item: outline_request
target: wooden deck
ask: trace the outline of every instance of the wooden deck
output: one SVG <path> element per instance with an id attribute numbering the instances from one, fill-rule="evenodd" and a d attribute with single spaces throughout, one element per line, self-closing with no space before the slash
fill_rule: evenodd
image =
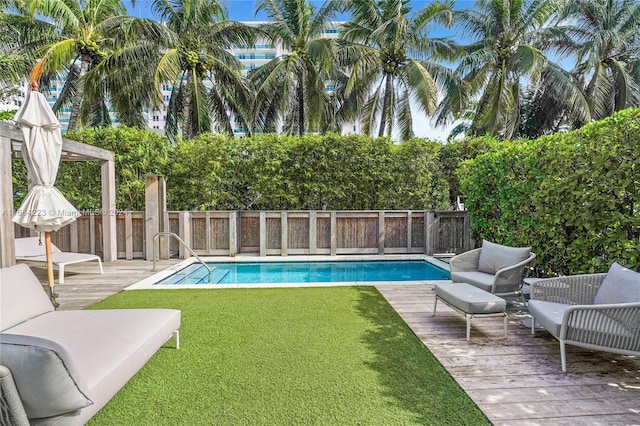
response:
<path id="1" fill-rule="evenodd" d="M 96 261 L 69 265 L 65 269 L 64 284 L 58 284 L 58 274 L 55 270 L 55 291 L 58 295 L 59 310 L 67 310 L 80 309 L 96 303 L 108 297 L 121 291 L 125 288 L 154 274 L 151 261 L 139 260 L 120 260 L 112 262 L 103 262 L 104 274 L 100 275 Z M 42 283 L 48 293 L 46 265 L 40 267 L 31 267 Z M 157 261 L 157 270 L 162 270 L 179 262 L 179 259 Z"/>
<path id="2" fill-rule="evenodd" d="M 466 323 L 464 317 L 441 303 L 438 304 L 438 315 L 433 317 L 434 290 L 432 284 L 410 285 L 396 284 L 378 286 L 379 290 L 424 344 L 437 358 L 494 425 L 640 425 L 640 359 L 586 350 L 568 345 L 568 373 L 561 373 L 559 345 L 546 331 L 539 331 L 534 338 L 523 322 L 527 321 L 526 307 L 521 304 L 510 304 L 508 338 L 503 339 L 502 318 L 481 318 L 472 320 L 471 341 L 466 342 Z M 138 260 L 122 261 L 104 263 L 105 273 L 100 275 L 91 263 L 72 265 L 65 274 L 65 283 L 56 287 L 60 309 L 79 309 L 99 301 L 152 274 L 150 262 Z M 46 282 L 46 271 L 41 268 L 32 268 L 42 281 Z M 179 262 L 172 260 L 159 262 L 158 269 L 162 269 Z"/>
<path id="3" fill-rule="evenodd" d="M 410 327 L 490 420 L 494 425 L 640 425 L 640 359 L 567 346 L 567 374 L 561 371 L 559 344 L 547 331 L 537 331 L 535 337 L 530 334 L 530 327 L 523 325 L 529 318 L 523 305 L 515 303 L 509 305 L 508 339 L 503 338 L 503 322 L 501 318 L 472 319 L 471 342 L 466 342 L 466 321 L 464 317 L 442 303 L 438 303 L 437 316 L 432 316 L 435 293 L 431 284 L 419 285 L 394 285 L 378 286 L 379 290 Z"/>

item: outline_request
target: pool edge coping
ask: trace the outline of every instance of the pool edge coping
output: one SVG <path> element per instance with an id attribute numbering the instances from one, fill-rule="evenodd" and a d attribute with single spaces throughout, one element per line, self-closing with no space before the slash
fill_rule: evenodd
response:
<path id="1" fill-rule="evenodd" d="M 329 282 L 278 283 L 228 284 L 155 284 L 162 280 L 198 261 L 195 257 L 190 257 L 125 288 L 124 291 L 131 290 L 202 289 L 247 288 L 276 288 L 299 287 L 356 286 L 370 286 L 400 283 L 411 285 L 423 284 L 442 280 L 391 281 L 363 281 Z M 395 254 L 391 255 L 318 255 L 272 256 L 265 257 L 257 256 L 238 256 L 234 257 L 224 256 L 199 256 L 204 262 L 220 262 L 239 263 L 248 262 L 321 261 L 387 261 L 410 260 L 422 260 L 427 261 L 437 267 L 449 271 L 449 264 L 432 256 L 417 254 Z"/>

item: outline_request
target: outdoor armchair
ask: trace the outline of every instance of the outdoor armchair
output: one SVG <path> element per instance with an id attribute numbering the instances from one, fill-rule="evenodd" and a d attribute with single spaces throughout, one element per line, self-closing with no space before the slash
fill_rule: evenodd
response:
<path id="1" fill-rule="evenodd" d="M 529 311 L 533 318 L 531 334 L 535 333 L 536 324 L 540 325 L 552 334 L 560 343 L 562 371 L 566 373 L 566 352 L 565 345 L 569 344 L 590 349 L 627 355 L 640 356 L 640 274 L 614 263 L 607 274 L 588 274 L 542 279 L 532 283 L 530 289 Z"/>
<path id="2" fill-rule="evenodd" d="M 483 240 L 483 247 L 454 256 L 450 261 L 451 280 L 454 282 L 467 283 L 499 296 L 517 295 L 521 294 L 526 265 L 533 261 L 536 255 L 532 252 L 530 247 L 508 247 Z"/>

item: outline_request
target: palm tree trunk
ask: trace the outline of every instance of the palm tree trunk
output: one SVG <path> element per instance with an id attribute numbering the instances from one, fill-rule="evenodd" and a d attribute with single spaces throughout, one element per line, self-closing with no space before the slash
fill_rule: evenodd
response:
<path id="1" fill-rule="evenodd" d="M 183 139 L 187 140 L 191 139 L 193 132 L 193 124 L 190 119 L 191 113 L 191 107 L 193 92 L 189 92 L 192 90 L 193 81 L 192 70 L 187 71 L 187 80 L 186 85 L 184 89 L 183 116 L 183 120 L 182 135 Z"/>
<path id="2" fill-rule="evenodd" d="M 78 120 L 81 106 L 84 94 L 84 77 L 89 69 L 90 62 L 88 56 L 82 55 L 79 75 L 75 95 L 73 99 L 70 117 L 68 126 L 67 131 L 76 130 Z"/>
<path id="3" fill-rule="evenodd" d="M 393 88 L 393 74 L 389 73 L 385 73 L 386 81 L 382 111 L 379 130 L 378 137 L 384 137 L 384 130 L 387 123 L 388 110 L 390 105 L 390 101 L 391 95 Z"/>
<path id="4" fill-rule="evenodd" d="M 298 123 L 299 127 L 298 131 L 299 137 L 303 136 L 305 128 L 305 110 L 304 95 L 303 76 L 301 75 L 298 83 L 297 92 L 298 100 L 299 104 L 298 115 Z"/>

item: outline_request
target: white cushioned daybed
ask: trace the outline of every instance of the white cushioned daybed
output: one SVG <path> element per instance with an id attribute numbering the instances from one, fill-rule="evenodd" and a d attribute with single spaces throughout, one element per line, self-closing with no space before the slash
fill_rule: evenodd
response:
<path id="1" fill-rule="evenodd" d="M 181 315 L 180 310 L 166 309 L 132 309 L 55 311 L 40 282 L 25 264 L 0 269 L 0 364 L 9 368 L 29 423 L 33 425 L 82 425 L 108 402 L 141 367 L 174 335 L 177 346 Z"/>

